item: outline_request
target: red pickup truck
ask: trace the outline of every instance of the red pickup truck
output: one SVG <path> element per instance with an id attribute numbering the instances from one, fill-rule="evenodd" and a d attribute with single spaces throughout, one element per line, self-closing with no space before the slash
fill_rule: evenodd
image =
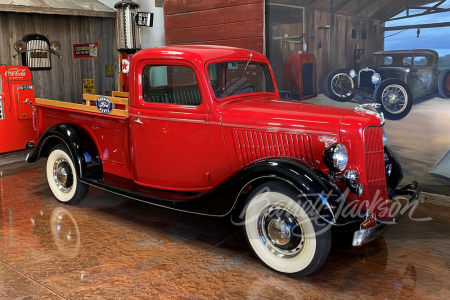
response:
<path id="1" fill-rule="evenodd" d="M 233 221 L 241 224 L 251 247 L 258 258 L 268 267 L 291 276 L 302 276 L 312 273 L 324 263 L 331 247 L 331 226 L 360 225 L 353 238 L 353 245 L 358 246 L 378 237 L 416 203 L 420 187 L 416 181 L 401 189 L 396 189 L 403 175 L 395 155 L 383 143 L 383 116 L 370 108 L 361 106 L 353 110 L 314 105 L 280 99 L 271 68 L 265 56 L 248 50 L 225 47 L 203 46 L 175 46 L 142 50 L 133 56 L 130 67 L 130 93 L 115 93 L 113 97 L 85 95 L 85 105 L 37 99 L 35 124 L 39 141 L 27 161 L 34 164 L 42 157 L 47 157 L 47 182 L 58 201 L 73 205 L 85 197 L 90 185 L 137 200 L 189 213 L 221 217 L 231 215 Z M 405 195 L 407 201 L 400 210 L 392 211 L 391 200 L 395 195 Z"/>

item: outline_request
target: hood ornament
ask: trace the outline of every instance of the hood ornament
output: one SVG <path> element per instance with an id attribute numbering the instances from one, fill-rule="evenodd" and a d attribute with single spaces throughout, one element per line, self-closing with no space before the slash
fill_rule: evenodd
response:
<path id="1" fill-rule="evenodd" d="M 377 103 L 365 103 L 367 104 L 362 104 L 357 106 L 355 109 L 355 111 L 356 111 L 372 115 L 377 117 L 380 119 L 381 125 L 384 125 L 385 124 L 385 120 L 384 115 L 381 111 L 380 113 L 376 110 L 381 107 L 381 104 Z"/>

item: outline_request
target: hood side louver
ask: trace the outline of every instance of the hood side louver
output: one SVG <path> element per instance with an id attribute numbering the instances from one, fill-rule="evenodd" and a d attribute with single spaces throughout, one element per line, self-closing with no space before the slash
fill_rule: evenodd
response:
<path id="1" fill-rule="evenodd" d="M 315 164 L 312 152 L 311 141 L 310 135 L 300 134 L 294 134 L 283 132 L 273 132 L 253 130 L 239 130 L 235 129 L 233 133 L 237 156 L 241 167 L 242 167 L 255 161 L 271 157 L 287 157 L 299 159 L 304 161 L 311 165 Z"/>

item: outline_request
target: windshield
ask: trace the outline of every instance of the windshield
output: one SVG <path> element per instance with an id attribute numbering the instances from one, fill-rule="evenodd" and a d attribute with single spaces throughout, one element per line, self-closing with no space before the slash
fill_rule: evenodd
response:
<path id="1" fill-rule="evenodd" d="M 222 99 L 229 96 L 240 94 L 246 94 L 262 92 L 273 92 L 274 88 L 268 67 L 262 63 L 242 61 L 225 61 L 208 65 L 207 70 L 209 77 L 211 86 L 217 99 Z"/>

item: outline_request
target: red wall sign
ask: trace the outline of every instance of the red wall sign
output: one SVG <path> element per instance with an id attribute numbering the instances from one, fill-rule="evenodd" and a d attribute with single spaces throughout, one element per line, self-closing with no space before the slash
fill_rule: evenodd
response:
<path id="1" fill-rule="evenodd" d="M 73 44 L 73 52 L 74 58 L 89 58 L 100 57 L 99 44 L 99 42 L 90 42 L 92 43 L 87 43 Z"/>

